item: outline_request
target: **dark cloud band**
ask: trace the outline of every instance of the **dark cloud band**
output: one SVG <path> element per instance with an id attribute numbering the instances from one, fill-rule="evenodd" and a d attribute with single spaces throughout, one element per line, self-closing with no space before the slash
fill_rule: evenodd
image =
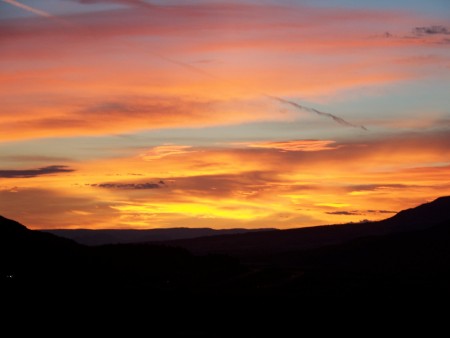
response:
<path id="1" fill-rule="evenodd" d="M 30 178 L 39 176 L 43 175 L 63 173 L 73 172 L 75 170 L 66 166 L 56 165 L 52 165 L 54 166 L 49 166 L 36 169 L 16 170 L 0 170 L 0 178 Z"/>
<path id="2" fill-rule="evenodd" d="M 92 184 L 89 186 L 96 187 L 110 189 L 117 189 L 136 190 L 157 189 L 162 187 L 165 183 L 161 181 L 157 183 L 148 183 L 150 182 L 144 183 L 108 183 Z"/>

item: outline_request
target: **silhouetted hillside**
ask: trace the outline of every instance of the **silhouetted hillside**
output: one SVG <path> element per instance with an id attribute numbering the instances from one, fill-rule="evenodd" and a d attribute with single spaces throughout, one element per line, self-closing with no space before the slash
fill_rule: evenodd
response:
<path id="1" fill-rule="evenodd" d="M 282 271 L 290 271 L 293 278 L 284 280 L 282 284 L 277 286 L 277 293 L 295 296 L 342 296 L 359 294 L 367 296 L 392 294 L 401 295 L 450 295 L 450 222 L 446 222 L 424 229 L 378 236 L 374 236 L 357 239 L 344 244 L 306 251 L 295 251 L 272 255 L 266 255 L 256 258 L 259 263 L 263 262 L 267 266 L 275 266 Z"/>
<path id="2" fill-rule="evenodd" d="M 272 253 L 296 250 L 303 250 L 344 243 L 350 240 L 362 237 L 408 231 L 430 227 L 443 222 L 450 221 L 450 197 L 441 197 L 430 203 L 400 212 L 394 216 L 383 221 L 362 223 L 322 226 L 283 230 L 229 235 L 171 241 L 165 243 L 183 247 L 195 253 L 218 253 L 244 256 L 261 254 L 268 251 Z"/>
<path id="3" fill-rule="evenodd" d="M 147 229 L 143 230 L 129 229 L 118 230 L 114 229 L 95 230 L 89 229 L 66 229 L 44 230 L 42 231 L 54 234 L 58 236 L 71 239 L 81 244 L 88 245 L 122 244 L 129 243 L 133 243 L 152 242 L 202 237 L 209 236 L 215 236 L 227 234 L 235 234 L 251 232 L 275 230 L 273 229 L 222 229 L 218 230 L 210 228 L 165 228 L 161 229 Z"/>
<path id="4" fill-rule="evenodd" d="M 413 208 L 401 211 L 392 217 L 381 222 L 379 222 L 382 227 L 390 231 L 409 231 L 415 229 L 421 229 L 435 225 L 450 220 L 450 196 L 447 196 L 438 198 L 432 202 L 423 204 Z"/>
<path id="5" fill-rule="evenodd" d="M 0 253 L 2 254 L 2 258 L 7 258 L 10 260 L 24 256 L 25 253 L 29 254 L 31 253 L 33 257 L 38 257 L 49 254 L 53 252 L 58 253 L 62 253 L 60 251 L 73 250 L 79 247 L 74 241 L 56 236 L 52 234 L 29 230 L 24 226 L 17 222 L 0 216 Z"/>
<path id="6" fill-rule="evenodd" d="M 241 272 L 243 268 L 236 259 L 227 256 L 209 255 L 198 257 L 191 254 L 185 249 L 158 245 L 140 244 L 123 244 L 89 247 L 78 244 L 71 240 L 40 231 L 33 231 L 14 221 L 0 217 L 0 284 L 16 289 L 32 286 L 46 291 L 76 287 L 78 291 L 89 293 L 97 288 L 104 290 L 112 290 L 119 293 L 132 290 L 144 290 L 155 298 L 164 297 L 182 290 L 196 290 L 203 287 L 206 291 L 208 286 Z"/>
<path id="7" fill-rule="evenodd" d="M 31 281 L 37 279 L 45 279 L 49 276 L 57 274 L 62 276 L 72 269 L 75 262 L 79 260 L 79 256 L 81 255 L 82 247 L 70 240 L 58 237 L 54 235 L 30 230 L 19 223 L 15 221 L 0 217 L 0 268 L 1 280 L 5 281 L 5 278 L 16 280 L 26 280 Z"/>

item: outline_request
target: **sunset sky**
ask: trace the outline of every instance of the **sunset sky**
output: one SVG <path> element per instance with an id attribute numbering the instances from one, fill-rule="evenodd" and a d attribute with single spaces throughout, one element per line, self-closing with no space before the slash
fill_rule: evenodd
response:
<path id="1" fill-rule="evenodd" d="M 257 228 L 268 227 L 285 228 L 384 219 L 401 210 L 450 194 L 450 0 L 377 0 L 193 1 L 85 0 L 0 0 L 0 215 L 19 221 L 31 228 L 161 228 L 170 227 Z"/>

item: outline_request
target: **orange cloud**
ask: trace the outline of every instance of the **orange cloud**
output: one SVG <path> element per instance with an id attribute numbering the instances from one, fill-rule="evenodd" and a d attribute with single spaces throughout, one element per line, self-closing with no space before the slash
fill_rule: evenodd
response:
<path id="1" fill-rule="evenodd" d="M 44 175 L 32 178 L 10 178 L 0 186 L 4 198 L 8 197 L 12 201 L 0 206 L 0 213 L 20 219 L 31 220 L 31 215 L 40 212 L 27 203 L 20 203 L 20 199 L 35 198 L 39 191 L 43 203 L 55 203 L 54 195 L 60 198 L 54 221 L 46 215 L 47 209 L 42 210 L 43 216 L 32 223 L 35 227 L 57 227 L 58 218 L 71 213 L 70 227 L 84 226 L 89 222 L 99 228 L 113 225 L 126 228 L 135 227 L 203 226 L 224 227 L 294 227 L 384 218 L 399 210 L 419 204 L 441 195 L 450 194 L 450 165 L 441 159 L 450 157 L 450 148 L 448 132 L 421 134 L 410 134 L 378 140 L 336 142 L 328 141 L 313 143 L 296 140 L 281 142 L 260 142 L 264 147 L 250 147 L 245 143 L 233 148 L 204 148 L 170 145 L 156 146 L 150 150 L 150 162 L 137 151 L 135 156 L 100 160 L 77 164 L 77 171 L 52 176 Z M 29 209 L 30 215 L 23 214 Z"/>
<path id="2" fill-rule="evenodd" d="M 252 143 L 242 143 L 238 145 L 245 145 L 251 148 L 256 148 L 277 149 L 283 151 L 304 151 L 308 152 L 313 151 L 319 151 L 336 149 L 334 145 L 336 141 L 324 140 L 295 140 L 291 141 L 266 142 Z"/>

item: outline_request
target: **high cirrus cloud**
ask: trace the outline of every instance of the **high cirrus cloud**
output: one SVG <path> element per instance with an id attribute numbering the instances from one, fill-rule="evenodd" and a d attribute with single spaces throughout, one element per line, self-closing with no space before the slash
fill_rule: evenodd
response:
<path id="1" fill-rule="evenodd" d="M 58 165 L 49 166 L 35 169 L 15 170 L 0 170 L 0 178 L 30 178 L 40 176 L 42 175 L 55 174 L 72 172 L 75 170 L 66 166 Z"/>

